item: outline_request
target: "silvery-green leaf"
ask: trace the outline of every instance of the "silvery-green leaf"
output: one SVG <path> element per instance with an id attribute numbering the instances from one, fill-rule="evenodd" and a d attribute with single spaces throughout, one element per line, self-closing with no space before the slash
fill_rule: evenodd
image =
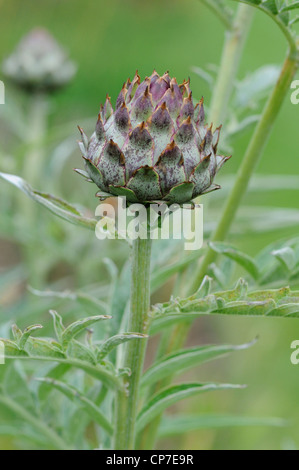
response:
<path id="1" fill-rule="evenodd" d="M 112 318 L 111 316 L 105 315 L 96 315 L 98 316 L 89 317 L 82 320 L 77 321 L 68 326 L 63 332 L 62 335 L 62 342 L 65 348 L 67 346 L 69 342 L 81 332 L 93 324 L 103 320 L 108 320 Z"/>
<path id="2" fill-rule="evenodd" d="M 31 198 L 48 209 L 50 211 L 59 217 L 73 224 L 82 226 L 89 229 L 94 230 L 96 226 L 97 222 L 95 219 L 90 219 L 83 216 L 77 209 L 61 199 L 48 194 L 41 193 L 32 189 L 30 185 L 21 178 L 15 175 L 0 173 L 0 178 L 1 178 L 9 182 L 18 188 Z"/>
<path id="3" fill-rule="evenodd" d="M 207 346 L 197 347 L 189 349 L 178 351 L 165 357 L 163 357 L 146 370 L 141 381 L 141 386 L 146 387 L 166 377 L 179 374 L 191 368 L 207 362 L 221 357 L 232 352 L 246 349 L 252 346 L 254 342 L 236 346 L 231 345 Z"/>
<path id="4" fill-rule="evenodd" d="M 137 430 L 139 432 L 150 422 L 157 416 L 161 414 L 164 410 L 181 400 L 204 393 L 212 391 L 217 391 L 231 389 L 240 389 L 245 387 L 240 385 L 224 384 L 206 383 L 208 384 L 191 383 L 187 384 L 182 384 L 169 387 L 158 393 L 147 402 L 139 413 L 137 420 Z"/>

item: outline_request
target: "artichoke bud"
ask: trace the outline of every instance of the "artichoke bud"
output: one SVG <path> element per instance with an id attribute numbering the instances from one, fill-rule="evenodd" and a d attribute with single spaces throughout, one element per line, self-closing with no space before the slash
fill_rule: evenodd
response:
<path id="1" fill-rule="evenodd" d="M 52 92 L 68 84 L 74 76 L 76 72 L 76 66 L 68 57 L 65 51 L 47 31 L 40 28 L 33 30 L 23 38 L 15 50 L 9 57 L 4 60 L 2 68 L 6 78 L 16 85 L 25 90 L 32 93 L 38 91 Z"/>
<path id="2" fill-rule="evenodd" d="M 184 80 L 181 85 L 166 72 L 162 77 L 156 71 L 142 82 L 137 71 L 131 83 L 129 79 L 125 82 L 117 99 L 114 111 L 108 94 L 105 103 L 101 108 L 94 134 L 88 139 L 80 127 L 82 140 L 80 146 L 89 178 L 103 191 L 113 196 L 126 196 L 128 202 L 150 203 L 157 200 L 181 204 L 190 201 L 198 196 L 220 188 L 213 183 L 215 175 L 229 158 L 217 154 L 221 126 L 213 132 L 213 126 L 206 126 L 203 99 L 195 105 L 190 88 L 190 80 Z"/>

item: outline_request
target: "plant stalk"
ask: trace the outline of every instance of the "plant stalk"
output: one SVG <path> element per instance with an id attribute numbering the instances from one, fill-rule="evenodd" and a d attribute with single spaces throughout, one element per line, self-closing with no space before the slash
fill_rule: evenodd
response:
<path id="1" fill-rule="evenodd" d="M 222 124 L 225 119 L 228 106 L 231 95 L 234 88 L 234 84 L 238 70 L 243 50 L 254 14 L 254 9 L 250 6 L 241 3 L 238 8 L 232 29 L 226 31 L 226 38 L 222 54 L 221 62 L 216 84 L 213 93 L 209 116 L 209 121 L 214 123 L 215 126 Z"/>
<path id="2" fill-rule="evenodd" d="M 257 126 L 251 141 L 238 172 L 234 186 L 227 201 L 219 223 L 217 228 L 210 241 L 223 241 L 226 237 L 242 200 L 247 190 L 251 178 L 262 155 L 267 143 L 277 117 L 286 96 L 290 88 L 291 83 L 299 65 L 299 51 L 291 51 L 285 61 L 278 81 L 265 107 L 260 120 Z M 216 259 L 216 255 L 210 247 L 208 250 L 194 278 L 190 292 L 193 293 L 198 289 L 207 271 L 209 265 Z"/>
<path id="3" fill-rule="evenodd" d="M 131 375 L 125 378 L 124 388 L 117 394 L 116 409 L 115 441 L 114 446 L 115 450 L 132 450 L 135 446 L 135 428 L 138 409 L 139 389 L 140 380 L 143 369 L 147 340 L 132 340 L 126 344 L 125 355 L 123 366 L 131 371 Z M 131 291 L 130 313 L 128 331 L 147 334 L 149 326 L 150 290 L 150 271 L 151 249 L 151 241 L 148 233 L 148 239 L 137 239 L 133 241 L 132 256 Z"/>
<path id="4" fill-rule="evenodd" d="M 44 162 L 44 154 L 43 143 L 47 130 L 48 104 L 47 97 L 42 93 L 35 93 L 30 99 L 28 114 L 28 131 L 26 137 L 26 143 L 29 149 L 24 158 L 24 163 L 23 176 L 34 188 L 40 183 L 42 175 Z"/>
<path id="5" fill-rule="evenodd" d="M 44 156 L 43 141 L 47 132 L 48 104 L 47 97 L 42 93 L 35 93 L 30 99 L 28 113 L 28 130 L 26 136 L 25 142 L 28 149 L 24 156 L 23 177 L 27 181 L 32 185 L 34 189 L 42 189 L 41 184 L 42 186 L 44 167 Z M 32 204 L 31 200 L 21 195 L 19 201 L 22 215 L 24 219 L 24 223 L 27 228 L 29 234 L 34 226 L 37 230 L 39 226 L 38 214 L 40 209 Z M 41 271 L 37 266 L 35 252 L 32 246 L 27 244 L 24 247 L 24 255 L 28 267 L 28 271 L 30 275 L 30 283 L 37 287 L 42 286 L 41 279 Z"/>

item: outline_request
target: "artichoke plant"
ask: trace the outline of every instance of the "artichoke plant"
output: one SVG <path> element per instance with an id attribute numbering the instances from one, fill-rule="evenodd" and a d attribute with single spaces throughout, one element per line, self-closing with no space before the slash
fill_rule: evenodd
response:
<path id="1" fill-rule="evenodd" d="M 66 53 L 47 30 L 40 28 L 36 28 L 23 38 L 15 50 L 9 57 L 5 59 L 2 68 L 4 75 L 16 85 L 30 92 L 42 90 L 43 91 L 52 91 L 62 87 L 68 83 L 73 77 L 76 71 L 76 66 L 68 57 Z"/>
<path id="2" fill-rule="evenodd" d="M 95 131 L 89 140 L 81 128 L 82 140 L 79 144 L 85 161 L 86 172 L 75 170 L 94 183 L 102 190 L 97 194 L 103 199 L 109 196 L 125 196 L 128 202 L 136 202 L 145 203 L 153 201 L 164 201 L 168 203 L 185 203 L 198 196 L 220 188 L 212 182 L 217 172 L 229 158 L 217 155 L 217 148 L 221 127 L 215 130 L 205 125 L 205 114 L 202 100 L 194 106 L 192 95 L 189 86 L 189 81 L 185 81 L 180 85 L 166 73 L 161 77 L 156 71 L 142 82 L 137 72 L 133 80 L 125 82 L 113 109 L 109 95 L 100 111 Z"/>

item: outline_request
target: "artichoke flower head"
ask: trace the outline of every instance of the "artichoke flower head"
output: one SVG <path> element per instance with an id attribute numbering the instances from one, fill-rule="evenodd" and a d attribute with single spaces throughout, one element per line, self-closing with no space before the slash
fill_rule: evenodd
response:
<path id="1" fill-rule="evenodd" d="M 94 133 L 89 140 L 81 128 L 79 128 L 83 140 L 79 143 L 85 163 L 86 172 L 75 170 L 94 183 L 102 190 L 97 195 L 102 199 L 110 196 L 125 196 L 129 203 L 137 202 L 146 204 L 155 201 L 183 204 L 201 195 L 220 188 L 212 182 L 218 171 L 229 158 L 217 155 L 217 148 L 221 128 L 217 128 L 213 133 L 212 126 L 206 126 L 203 99 L 194 106 L 188 80 L 180 84 L 166 72 L 162 77 L 155 71 L 142 82 L 137 72 L 133 80 L 125 82 L 116 102 L 115 110 L 108 95 L 105 104 L 101 108 Z"/>
<path id="2" fill-rule="evenodd" d="M 4 60 L 2 67 L 3 73 L 11 82 L 29 92 L 41 91 L 40 90 L 49 92 L 60 88 L 66 85 L 72 79 L 76 72 L 76 66 L 68 57 L 64 50 L 52 36 L 48 31 L 42 28 L 35 28 L 22 39 L 15 50 L 9 57 Z"/>

